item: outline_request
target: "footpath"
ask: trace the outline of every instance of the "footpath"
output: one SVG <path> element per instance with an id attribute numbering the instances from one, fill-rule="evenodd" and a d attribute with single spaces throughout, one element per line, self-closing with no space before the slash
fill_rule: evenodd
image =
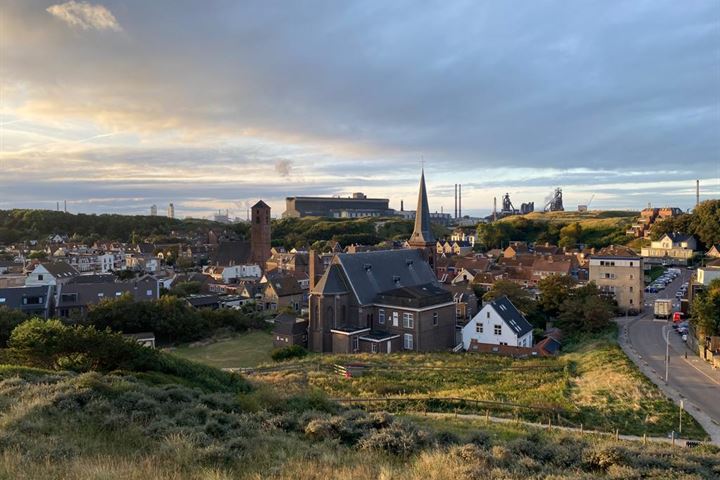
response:
<path id="1" fill-rule="evenodd" d="M 656 437 L 627 435 L 579 428 L 530 422 L 513 419 L 473 414 L 438 413 L 432 412 L 414 412 L 415 415 L 439 418 L 458 418 L 470 420 L 477 420 L 495 423 L 502 423 L 520 425 L 541 429 L 549 429 L 561 431 L 566 431 L 582 435 L 594 435 L 614 438 L 618 440 L 645 442 L 662 443 L 681 446 L 696 445 L 702 442 L 684 439 L 675 439 L 663 437 Z"/>

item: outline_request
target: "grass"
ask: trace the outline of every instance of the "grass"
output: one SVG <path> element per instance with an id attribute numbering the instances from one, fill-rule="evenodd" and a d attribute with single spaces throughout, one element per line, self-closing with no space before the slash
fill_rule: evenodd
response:
<path id="1" fill-rule="evenodd" d="M 402 353 L 386 355 L 326 355 L 298 361 L 308 368 L 303 372 L 275 372 L 252 377 L 255 383 L 275 386 L 295 392 L 311 389 L 320 389 L 331 397 L 346 398 L 404 397 L 409 398 L 458 398 L 508 402 L 539 408 L 535 410 L 457 404 L 452 402 L 418 401 L 383 403 L 378 408 L 452 411 L 456 410 L 482 412 L 487 408 L 495 415 L 514 416 L 533 421 L 557 420 L 557 415 L 539 409 L 552 409 L 559 412 L 564 425 L 612 432 L 617 429 L 624 434 L 664 436 L 676 427 L 678 410 L 627 358 L 617 344 L 613 331 L 569 343 L 567 352 L 558 357 L 517 360 L 491 355 L 471 354 L 433 353 L 424 354 Z M 342 378 L 333 371 L 332 364 L 364 363 L 371 367 L 362 377 Z M 683 424 L 683 434 L 689 438 L 705 439 L 707 435 L 697 423 L 686 415 L 687 425 Z"/>
<path id="2" fill-rule="evenodd" d="M 471 478 L 579 480 L 589 478 L 678 478 L 697 480 L 720 476 L 720 449 L 710 447 L 682 450 L 665 445 L 650 445 L 530 428 L 513 424 L 486 425 L 480 420 L 438 418 L 410 415 L 398 420 L 386 415 L 319 407 L 311 402 L 286 402 L 278 392 L 210 393 L 170 383 L 149 385 L 140 378 L 115 374 L 59 372 L 0 366 L 0 479 L 28 480 L 33 479 L 92 480 L 118 478 L 133 480 L 155 479 L 166 480 L 284 479 L 321 480 L 344 479 L 371 480 Z"/>
<path id="3" fill-rule="evenodd" d="M 218 368 L 234 368 L 253 367 L 263 363 L 271 362 L 270 353 L 272 349 L 272 335 L 264 331 L 252 331 L 247 333 L 231 337 L 214 340 L 209 343 L 199 343 L 187 345 L 173 349 L 172 353 L 181 357 Z"/>

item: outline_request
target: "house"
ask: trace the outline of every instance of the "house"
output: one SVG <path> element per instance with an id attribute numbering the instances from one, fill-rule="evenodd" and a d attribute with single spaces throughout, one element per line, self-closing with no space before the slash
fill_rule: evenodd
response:
<path id="1" fill-rule="evenodd" d="M 514 241 L 516 242 L 511 242 L 509 246 L 503 251 L 503 256 L 506 258 L 513 258 L 521 254 L 525 254 L 529 253 L 529 249 L 526 242 Z"/>
<path id="2" fill-rule="evenodd" d="M 26 279 L 25 286 L 55 286 L 63 284 L 78 276 L 79 272 L 74 268 L 68 264 L 63 262 L 57 262 L 53 263 L 43 263 L 36 266 Z"/>
<path id="3" fill-rule="evenodd" d="M 50 317 L 52 313 L 53 303 L 53 286 L 47 285 L 39 286 L 27 286 L 4 288 L 0 288 L 0 307 L 4 307 L 15 310 L 21 311 L 29 316 L 38 316 L 46 319 Z"/>
<path id="4" fill-rule="evenodd" d="M 4 275 L 16 273 L 22 273 L 23 267 L 22 262 L 17 262 L 13 260 L 0 260 L 0 275 Z"/>
<path id="5" fill-rule="evenodd" d="M 720 244 L 713 244 L 706 254 L 707 257 L 716 258 L 720 258 Z"/>
<path id="6" fill-rule="evenodd" d="M 720 278 L 720 260 L 716 260 L 703 267 L 698 267 L 695 276 L 693 280 L 693 284 L 702 285 L 706 287 L 714 280 Z"/>
<path id="7" fill-rule="evenodd" d="M 685 265 L 694 255 L 697 248 L 697 243 L 693 235 L 687 235 L 675 232 L 676 233 L 666 234 L 656 241 L 652 241 L 650 247 L 643 247 L 641 250 L 641 256 L 645 258 L 647 263 L 668 263 Z"/>
<path id="8" fill-rule="evenodd" d="M 127 281 L 116 281 L 114 275 L 89 275 L 85 276 L 79 276 L 66 283 L 60 284 L 56 289 L 56 313 L 60 318 L 81 317 L 86 314 L 89 307 L 107 299 L 116 299 L 128 293 L 135 301 L 150 301 L 159 299 L 159 282 L 154 277 L 147 275 Z"/>
<path id="9" fill-rule="evenodd" d="M 467 242 L 472 247 L 474 247 L 477 240 L 477 234 L 476 229 L 468 233 L 460 229 L 461 230 L 455 230 L 452 234 L 450 240 L 454 242 L 455 241 Z"/>
<path id="10" fill-rule="evenodd" d="M 215 310 L 220 308 L 220 295 L 210 293 L 212 294 L 193 294 L 185 297 L 185 301 L 191 306 L 197 309 L 208 309 Z"/>
<path id="11" fill-rule="evenodd" d="M 306 303 L 306 292 L 294 276 L 280 273 L 272 273 L 267 275 L 266 282 L 260 282 L 264 285 L 260 302 L 263 309 L 273 311 L 284 308 L 289 307 L 298 312 Z"/>
<path id="12" fill-rule="evenodd" d="M 309 320 L 284 313 L 277 316 L 274 321 L 274 327 L 272 332 L 273 340 L 273 346 L 277 348 L 297 345 L 306 348 L 308 343 L 308 321 Z"/>
<path id="13" fill-rule="evenodd" d="M 570 258 L 554 257 L 551 255 L 547 256 L 537 256 L 532 265 L 533 276 L 538 280 L 555 275 L 568 276 L 572 275 L 573 269 L 573 263 Z"/>
<path id="14" fill-rule="evenodd" d="M 469 282 L 466 282 L 449 285 L 444 285 L 443 288 L 451 293 L 456 309 L 456 321 L 458 326 L 464 326 L 477 313 L 478 305 L 478 298 Z"/>
<path id="15" fill-rule="evenodd" d="M 260 266 L 256 264 L 242 264 L 244 265 L 221 266 L 208 266 L 204 268 L 203 273 L 210 276 L 217 281 L 224 283 L 230 283 L 235 282 L 239 279 L 244 278 L 260 278 L 262 274 Z"/>
<path id="16" fill-rule="evenodd" d="M 595 282 L 604 294 L 614 299 L 622 311 L 632 313 L 643 310 L 644 274 L 643 258 L 627 247 L 611 245 L 590 256 L 589 261 L 589 280 Z"/>
<path id="17" fill-rule="evenodd" d="M 453 255 L 466 255 L 472 253 L 473 245 L 466 241 L 456 240 L 451 242 L 451 248 Z"/>
<path id="18" fill-rule="evenodd" d="M 227 241 L 219 243 L 215 251 L 210 255 L 209 262 L 212 265 L 225 266 L 242 265 L 251 264 L 251 244 L 247 241 Z"/>
<path id="19" fill-rule="evenodd" d="M 517 309 L 507 297 L 503 296 L 486 304 L 476 316 L 472 318 L 462 330 L 462 338 L 463 346 L 466 350 L 470 349 L 470 345 L 473 340 L 479 344 L 500 345 L 506 345 L 514 347 L 533 347 L 533 327 Z"/>

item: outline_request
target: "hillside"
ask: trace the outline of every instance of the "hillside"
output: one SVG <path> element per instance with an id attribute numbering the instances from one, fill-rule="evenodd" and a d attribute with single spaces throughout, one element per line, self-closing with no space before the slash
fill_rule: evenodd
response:
<path id="1" fill-rule="evenodd" d="M 638 212 L 624 211 L 601 211 L 597 210 L 586 212 L 534 212 L 529 214 L 506 217 L 493 224 L 481 227 L 480 231 L 487 230 L 487 237 L 491 243 L 506 244 L 510 240 L 557 244 L 570 247 L 579 244 L 600 248 L 612 244 L 626 244 L 633 240 L 624 233 L 638 216 Z"/>
<path id="2" fill-rule="evenodd" d="M 162 216 L 123 215 L 113 214 L 75 214 L 49 210 L 13 209 L 15 210 L 0 210 L 0 244 L 31 240 L 42 240 L 53 234 L 61 234 L 75 237 L 79 240 L 90 242 L 97 239 L 123 241 L 121 242 L 143 241 L 148 237 L 167 237 L 173 234 L 192 234 L 206 231 L 210 228 L 229 228 L 244 236 L 248 227 L 244 224 L 234 224 L 230 226 L 202 219 L 175 219 Z"/>
<path id="3" fill-rule="evenodd" d="M 0 366 L 0 478 L 77 480 L 114 479 L 142 480 L 213 479 L 380 479 L 501 479 L 666 478 L 705 479 L 720 475 L 720 450 L 709 445 L 687 450 L 656 442 L 646 445 L 587 434 L 553 431 L 514 423 L 492 424 L 478 419 L 416 414 L 397 415 L 346 408 L 330 400 L 317 388 L 290 389 L 263 381 L 246 382 L 242 378 L 141 347 L 114 334 L 35 321 L 17 328 L 3 357 L 15 363 Z M 114 363 L 98 362 L 106 351 Z"/>

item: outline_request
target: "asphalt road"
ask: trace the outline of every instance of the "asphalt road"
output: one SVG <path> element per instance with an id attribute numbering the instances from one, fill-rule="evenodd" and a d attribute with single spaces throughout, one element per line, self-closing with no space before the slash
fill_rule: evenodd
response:
<path id="1" fill-rule="evenodd" d="M 665 361 L 667 342 L 669 342 L 669 352 L 668 385 L 676 390 L 692 404 L 701 410 L 720 426 L 720 372 L 714 369 L 686 347 L 680 336 L 671 328 L 672 322 L 663 320 L 653 320 L 652 305 L 655 298 L 672 298 L 675 302 L 675 293 L 683 282 L 690 278 L 692 272 L 683 269 L 682 274 L 664 290 L 656 294 L 646 294 L 646 306 L 644 315 L 628 323 L 628 336 L 633 347 L 655 374 L 664 379 L 666 370 Z"/>

